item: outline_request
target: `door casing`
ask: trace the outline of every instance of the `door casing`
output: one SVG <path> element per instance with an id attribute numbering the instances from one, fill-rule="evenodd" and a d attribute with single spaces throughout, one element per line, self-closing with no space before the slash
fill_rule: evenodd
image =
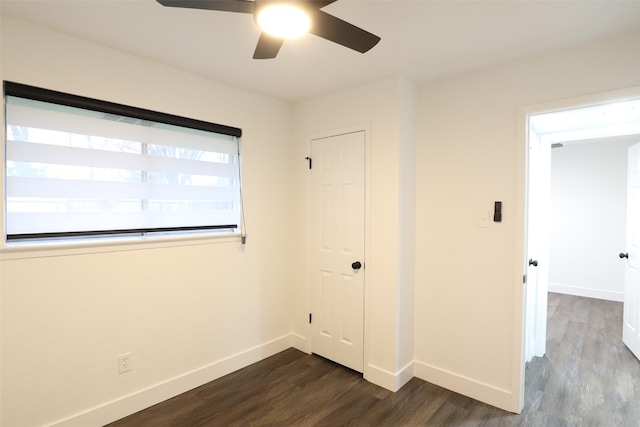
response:
<path id="1" fill-rule="evenodd" d="M 640 360 L 640 267 L 639 263 L 640 253 L 640 231 L 638 224 L 640 213 L 640 143 L 636 143 L 628 149 L 627 194 L 626 247 L 624 250 L 627 255 L 625 262 L 625 281 L 623 327 L 623 341 L 635 356 Z"/>

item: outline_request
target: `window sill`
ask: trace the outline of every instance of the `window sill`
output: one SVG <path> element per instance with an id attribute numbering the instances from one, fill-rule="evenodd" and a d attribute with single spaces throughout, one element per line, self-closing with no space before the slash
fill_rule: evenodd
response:
<path id="1" fill-rule="evenodd" d="M 0 247 L 0 261 L 37 258 L 117 252 L 140 250 L 149 250 L 174 247 L 218 244 L 225 243 L 240 243 L 241 239 L 240 233 L 224 234 L 204 233 L 200 234 L 166 236 L 127 237 L 96 239 L 82 239 L 70 241 L 41 242 L 5 243 L 4 247 Z"/>

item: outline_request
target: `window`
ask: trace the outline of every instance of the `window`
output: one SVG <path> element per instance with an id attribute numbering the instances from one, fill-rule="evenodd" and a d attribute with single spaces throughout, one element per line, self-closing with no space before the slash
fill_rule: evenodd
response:
<path id="1" fill-rule="evenodd" d="M 65 239 L 79 237 L 207 231 L 236 232 L 240 230 L 241 217 L 239 147 L 240 129 L 46 90 L 5 81 L 6 140 L 5 145 L 5 212 L 7 241 L 21 241 L 35 239 Z"/>

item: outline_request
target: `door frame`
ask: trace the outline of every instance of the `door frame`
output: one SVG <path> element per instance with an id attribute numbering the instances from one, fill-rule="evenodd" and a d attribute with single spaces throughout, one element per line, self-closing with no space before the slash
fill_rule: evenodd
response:
<path id="1" fill-rule="evenodd" d="M 627 208 L 625 250 L 627 254 L 627 259 L 625 263 L 623 327 L 622 341 L 636 358 L 640 361 L 640 341 L 638 341 L 639 335 L 637 330 L 638 326 L 636 323 L 638 319 L 637 313 L 630 307 L 637 308 L 640 301 L 636 300 L 629 301 L 631 292 L 630 289 L 635 288 L 638 284 L 639 278 L 631 272 L 635 267 L 636 275 L 639 266 L 632 266 L 632 259 L 636 258 L 632 252 L 635 246 L 636 252 L 638 242 L 633 239 L 640 237 L 634 235 L 632 223 L 637 223 L 637 219 L 633 220 L 634 216 L 632 215 L 640 206 L 634 206 L 638 196 L 631 193 L 635 189 L 638 183 L 638 176 L 633 176 L 631 168 L 635 169 L 640 163 L 640 142 L 637 142 L 628 148 L 627 155 L 627 162 L 629 169 L 627 171 Z M 631 314 L 636 315 L 632 325 L 633 329 L 628 326 L 628 320 Z M 632 295 L 638 298 L 638 294 Z"/>
<path id="2" fill-rule="evenodd" d="M 371 209 L 371 179 L 370 174 L 371 166 L 371 124 L 367 122 L 311 133 L 306 136 L 308 157 L 312 157 L 312 140 L 327 138 L 351 133 L 364 132 L 364 172 L 365 176 L 364 189 L 365 204 L 364 223 L 364 252 L 363 263 L 365 267 L 362 272 L 364 276 L 364 316 L 363 359 L 363 378 L 368 378 L 370 372 L 369 363 L 369 336 L 370 330 L 369 326 L 370 312 L 370 274 L 368 274 L 366 266 L 369 259 L 371 239 L 370 215 Z M 312 253 L 311 240 L 313 221 L 311 208 L 312 204 L 312 182 L 311 173 L 307 174 L 306 191 L 307 221 L 308 249 L 309 257 Z M 312 294 L 311 290 L 312 278 L 311 259 L 309 258 L 307 285 L 306 289 L 308 313 L 311 313 L 312 301 Z M 311 341 L 312 337 L 311 324 L 308 324 L 306 350 L 310 355 L 312 346 Z"/>
<path id="3" fill-rule="evenodd" d="M 514 338 L 512 373 L 513 408 L 519 412 L 524 406 L 525 369 L 526 310 L 525 289 L 523 282 L 523 278 L 527 270 L 527 226 L 528 196 L 527 191 L 529 172 L 528 148 L 529 144 L 529 117 L 535 115 L 573 109 L 636 98 L 640 97 L 640 85 L 621 89 L 562 99 L 544 103 L 528 105 L 518 108 L 517 121 L 517 144 L 516 153 L 517 157 L 516 172 L 516 220 L 514 284 Z M 543 313 L 546 317 L 546 306 Z"/>
<path id="4" fill-rule="evenodd" d="M 525 362 L 531 361 L 534 356 L 543 356 L 546 351 L 546 316 L 541 315 L 540 310 L 545 311 L 547 306 L 548 281 L 549 241 L 550 228 L 548 220 L 549 216 L 551 165 L 551 146 L 545 146 L 545 142 L 528 126 L 527 154 L 528 158 L 527 191 L 527 203 L 525 231 L 527 237 L 525 258 L 529 260 L 536 259 L 540 264 L 530 267 L 528 261 L 525 266 L 526 272 L 526 281 L 523 277 L 523 285 L 525 292 Z M 530 218 L 530 208 L 539 213 Z M 539 182 L 532 182 L 532 177 Z M 530 254 L 529 249 L 534 249 Z"/>

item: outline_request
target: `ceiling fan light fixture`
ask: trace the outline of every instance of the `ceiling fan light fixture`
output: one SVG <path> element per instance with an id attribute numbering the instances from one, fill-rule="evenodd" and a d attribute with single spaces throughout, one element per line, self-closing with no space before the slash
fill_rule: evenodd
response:
<path id="1" fill-rule="evenodd" d="M 322 10 L 323 7 L 333 3 L 338 0 L 155 0 L 164 6 L 171 7 L 251 14 L 255 23 L 261 30 L 253 57 L 258 60 L 275 58 L 286 39 L 298 37 L 308 32 L 318 37 L 361 53 L 367 52 L 371 49 L 380 41 L 380 37 L 328 13 Z"/>
<path id="2" fill-rule="evenodd" d="M 289 4 L 273 4 L 262 8 L 255 19 L 259 27 L 265 32 L 275 37 L 286 39 L 297 38 L 308 32 L 311 24 L 310 17 L 301 9 Z"/>

